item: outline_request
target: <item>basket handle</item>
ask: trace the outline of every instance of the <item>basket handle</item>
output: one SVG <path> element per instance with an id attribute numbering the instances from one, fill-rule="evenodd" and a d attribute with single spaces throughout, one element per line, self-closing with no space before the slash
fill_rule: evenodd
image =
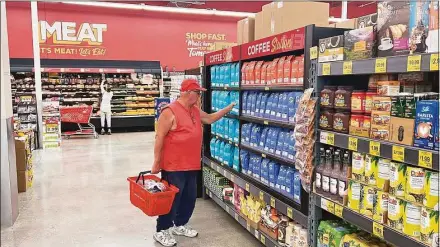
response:
<path id="1" fill-rule="evenodd" d="M 152 172 L 150 171 L 152 170 L 150 170 L 146 171 L 140 172 L 137 178 L 136 182 L 137 184 L 139 180 L 142 175 L 143 185 L 145 185 L 144 175 L 146 175 Z"/>

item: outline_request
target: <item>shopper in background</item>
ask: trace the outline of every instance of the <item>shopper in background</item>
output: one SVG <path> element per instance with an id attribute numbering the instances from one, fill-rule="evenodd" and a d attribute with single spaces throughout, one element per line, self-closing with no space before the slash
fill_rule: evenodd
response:
<path id="1" fill-rule="evenodd" d="M 152 237 L 164 246 L 173 246 L 177 244 L 173 234 L 189 237 L 196 237 L 199 233 L 187 225 L 194 209 L 197 195 L 197 176 L 201 168 L 202 128 L 202 124 L 211 124 L 217 121 L 233 109 L 234 103 L 215 113 L 208 114 L 201 110 L 197 105 L 202 91 L 207 91 L 199 85 L 196 79 L 185 79 L 181 85 L 181 94 L 180 98 L 163 109 L 158 121 L 154 151 L 154 163 L 152 169 L 153 174 L 161 173 L 163 179 L 179 188 L 179 192 L 176 196 L 171 210 L 169 214 L 157 217 L 157 231 Z"/>
<path id="2" fill-rule="evenodd" d="M 105 123 L 106 121 L 107 123 L 107 132 L 110 136 L 111 134 L 111 114 L 112 116 L 111 107 L 111 100 L 113 96 L 113 92 L 111 92 L 111 87 L 107 82 L 106 84 L 106 80 L 102 80 L 100 87 L 101 89 L 102 96 L 100 106 L 101 127 L 101 135 L 105 134 L 105 129 L 104 131 Z"/>

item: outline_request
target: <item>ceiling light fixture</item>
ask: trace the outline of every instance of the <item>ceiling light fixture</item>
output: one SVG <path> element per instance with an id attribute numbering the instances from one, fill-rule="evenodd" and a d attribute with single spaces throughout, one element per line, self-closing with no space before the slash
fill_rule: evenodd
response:
<path id="1" fill-rule="evenodd" d="M 255 13 L 245 12 L 224 11 L 218 10 L 213 9 L 213 10 L 202 9 L 188 8 L 168 7 L 147 5 L 125 4 L 121 3 L 97 2 L 62 2 L 60 3 L 68 4 L 88 6 L 110 8 L 115 8 L 128 9 L 139 10 L 152 11 L 163 12 L 176 13 L 187 14 L 206 15 L 210 15 L 230 17 L 237 17 L 241 18 L 250 17 L 255 17 Z"/>

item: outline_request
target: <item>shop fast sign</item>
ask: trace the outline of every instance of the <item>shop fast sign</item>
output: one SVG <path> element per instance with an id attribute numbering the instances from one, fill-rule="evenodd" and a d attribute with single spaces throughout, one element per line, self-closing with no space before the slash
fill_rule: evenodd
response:
<path id="1" fill-rule="evenodd" d="M 104 41 L 104 34 L 107 30 L 107 24 L 97 23 L 80 23 L 64 21 L 57 21 L 50 23 L 44 20 L 39 22 L 39 34 L 41 50 L 41 54 L 53 54 L 89 56 L 105 56 L 106 49 L 102 46 Z"/>

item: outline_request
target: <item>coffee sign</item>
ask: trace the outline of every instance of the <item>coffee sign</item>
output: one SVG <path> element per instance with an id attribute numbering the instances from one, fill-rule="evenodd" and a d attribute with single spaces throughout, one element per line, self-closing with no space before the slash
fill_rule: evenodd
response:
<path id="1" fill-rule="evenodd" d="M 239 46 L 235 46 L 229 48 L 205 54 L 205 65 L 212 65 L 230 62 L 234 62 L 239 60 L 239 53 L 240 51 Z"/>
<path id="2" fill-rule="evenodd" d="M 250 59 L 263 56 L 276 54 L 295 50 L 304 49 L 304 35 L 305 31 L 303 27 L 298 29 L 294 30 L 283 33 L 273 36 L 265 38 L 248 43 L 241 46 L 241 54 L 243 60 Z"/>
<path id="3" fill-rule="evenodd" d="M 107 24 L 91 23 L 82 23 L 78 24 L 74 22 L 56 21 L 52 23 L 48 23 L 47 21 L 39 21 L 39 32 L 40 50 L 41 54 L 56 54 L 69 55 L 92 56 L 104 56 L 107 50 L 102 45 L 104 41 L 104 34 L 107 30 Z"/>

